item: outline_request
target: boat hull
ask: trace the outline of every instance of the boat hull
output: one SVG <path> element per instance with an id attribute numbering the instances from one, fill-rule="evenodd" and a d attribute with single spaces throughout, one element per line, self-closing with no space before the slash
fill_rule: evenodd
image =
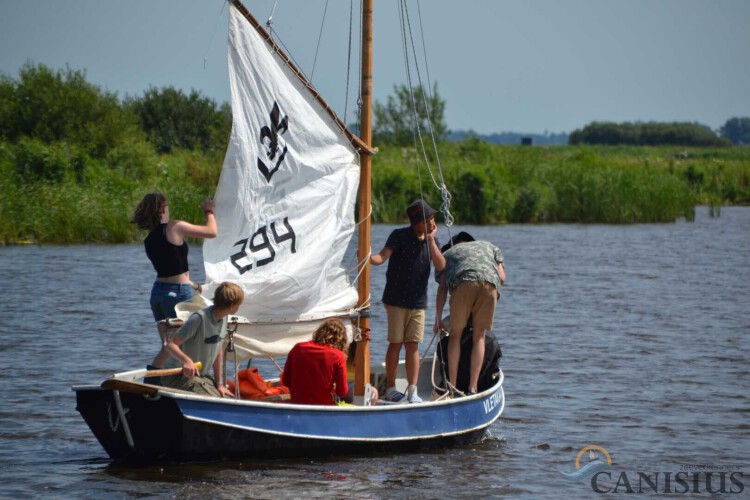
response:
<path id="1" fill-rule="evenodd" d="M 482 440 L 490 424 L 498 418 L 504 406 L 504 393 L 499 382 L 495 387 L 475 396 L 444 401 L 407 405 L 384 405 L 369 407 L 327 407 L 226 400 L 160 391 L 153 395 L 90 386 L 76 387 L 77 409 L 111 458 L 118 460 L 147 461 L 182 461 L 284 457 L 300 457 L 342 454 L 357 454 L 405 450 L 413 451 L 431 448 L 472 444 Z"/>

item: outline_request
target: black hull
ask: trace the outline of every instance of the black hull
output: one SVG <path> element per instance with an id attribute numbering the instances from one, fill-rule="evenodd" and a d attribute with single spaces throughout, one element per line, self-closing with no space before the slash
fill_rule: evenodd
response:
<path id="1" fill-rule="evenodd" d="M 258 459 L 304 457 L 334 455 L 352 455 L 421 450 L 475 444 L 484 438 L 487 427 L 449 436 L 438 436 L 425 439 L 414 439 L 374 442 L 370 440 L 348 440 L 344 441 L 304 438 L 259 432 L 185 418 L 175 399 L 168 397 L 155 398 L 119 391 L 122 406 L 128 409 L 126 417 L 133 443 L 131 447 L 119 418 L 113 391 L 99 388 L 76 389 L 77 409 L 110 457 L 116 461 L 133 462 L 165 462 L 210 461 L 228 459 Z"/>

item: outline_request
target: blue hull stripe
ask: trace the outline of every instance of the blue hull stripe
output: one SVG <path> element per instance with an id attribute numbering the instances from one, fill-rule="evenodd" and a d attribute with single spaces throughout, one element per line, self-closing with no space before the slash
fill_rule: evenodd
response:
<path id="1" fill-rule="evenodd" d="M 342 441 L 394 441 L 454 435 L 487 427 L 499 417 L 504 407 L 504 393 L 500 383 L 492 388 L 475 396 L 435 402 L 367 407 L 318 406 L 209 400 L 170 394 L 177 402 L 185 418 L 217 425 L 276 435 Z"/>

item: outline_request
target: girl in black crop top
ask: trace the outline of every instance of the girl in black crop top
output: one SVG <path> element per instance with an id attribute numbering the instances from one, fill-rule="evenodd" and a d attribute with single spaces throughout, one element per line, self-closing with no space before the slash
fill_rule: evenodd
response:
<path id="1" fill-rule="evenodd" d="M 202 206 L 206 219 L 205 225 L 196 225 L 180 220 L 171 220 L 167 199 L 162 193 L 148 193 L 137 206 L 130 222 L 136 224 L 141 229 L 150 231 L 144 241 L 146 253 L 156 272 L 157 276 L 152 288 L 150 302 L 152 311 L 162 342 L 162 348 L 154 359 L 150 368 L 162 368 L 169 356 L 163 347 L 166 342 L 166 328 L 162 320 L 175 317 L 175 304 L 184 301 L 190 301 L 194 290 L 201 291 L 201 286 L 190 281 L 188 262 L 188 247 L 185 237 L 204 238 L 214 238 L 217 234 L 217 227 L 214 214 L 215 202 L 210 199 L 203 202 Z"/>

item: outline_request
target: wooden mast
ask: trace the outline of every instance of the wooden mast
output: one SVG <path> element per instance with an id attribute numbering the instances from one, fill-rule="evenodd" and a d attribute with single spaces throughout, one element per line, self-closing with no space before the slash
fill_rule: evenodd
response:
<path id="1" fill-rule="evenodd" d="M 368 148 L 360 151 L 361 164 L 358 211 L 359 226 L 358 241 L 358 260 L 364 267 L 358 278 L 358 307 L 369 306 L 370 292 L 370 270 L 369 257 L 371 245 L 370 231 L 371 225 L 370 215 L 371 211 L 371 170 L 372 148 L 372 80 L 373 0 L 363 0 L 362 21 L 361 88 L 362 103 L 360 125 L 360 138 Z M 359 324 L 363 339 L 357 343 L 355 369 L 355 395 L 363 396 L 365 386 L 370 380 L 369 321 L 369 310 L 361 319 Z"/>

